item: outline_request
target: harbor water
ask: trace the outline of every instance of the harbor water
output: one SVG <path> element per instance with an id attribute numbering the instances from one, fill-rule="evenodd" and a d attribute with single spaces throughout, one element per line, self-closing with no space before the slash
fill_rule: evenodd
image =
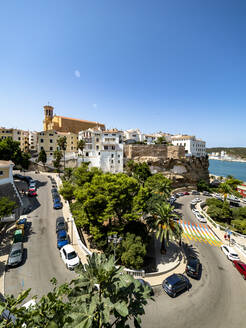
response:
<path id="1" fill-rule="evenodd" d="M 209 160 L 209 170 L 210 174 L 213 174 L 217 176 L 221 176 L 225 177 L 229 175 L 231 175 L 238 179 L 244 181 L 245 183 L 246 179 L 246 163 L 242 162 L 223 161 L 219 160 Z"/>

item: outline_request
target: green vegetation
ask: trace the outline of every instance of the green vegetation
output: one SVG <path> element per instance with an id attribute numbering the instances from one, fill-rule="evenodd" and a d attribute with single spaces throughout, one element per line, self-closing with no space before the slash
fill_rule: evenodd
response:
<path id="1" fill-rule="evenodd" d="M 6 217 L 7 216 L 11 214 L 17 206 L 16 202 L 12 201 L 7 197 L 4 197 L 0 198 L 0 218 Z"/>
<path id="2" fill-rule="evenodd" d="M 53 155 L 54 159 L 53 164 L 55 168 L 56 168 L 59 173 L 60 171 L 61 166 L 62 152 L 60 150 L 56 150 Z"/>
<path id="3" fill-rule="evenodd" d="M 28 169 L 29 164 L 30 154 L 21 151 L 20 147 L 20 143 L 16 141 L 14 141 L 10 138 L 8 138 L 0 140 L 0 159 L 8 161 L 9 160 L 13 161 L 14 164 L 24 169 Z"/>
<path id="4" fill-rule="evenodd" d="M 40 327 L 53 328 L 107 328 L 128 327 L 127 321 L 132 319 L 135 327 L 141 327 L 141 316 L 145 313 L 144 308 L 150 298 L 151 291 L 148 286 L 143 286 L 131 276 L 124 273 L 123 267 L 116 267 L 113 257 L 106 258 L 106 255 L 93 253 L 92 257 L 88 257 L 88 264 L 81 266 L 77 271 L 78 276 L 69 284 L 64 284 L 58 287 L 56 285 L 56 278 L 51 281 L 54 286 L 53 290 L 46 295 L 42 296 L 40 300 L 36 300 L 36 304 L 28 309 L 21 307 L 30 293 L 30 289 L 21 293 L 17 298 L 6 296 L 4 302 L 0 301 L 0 315 L 4 309 L 9 310 L 11 314 L 15 316 L 15 323 L 10 319 L 3 319 L 0 324 L 0 327 L 17 327 L 36 328 Z"/>
<path id="5" fill-rule="evenodd" d="M 210 189 L 209 185 L 205 180 L 201 179 L 197 184 L 197 189 L 199 192 L 206 191 L 210 191 Z"/>
<path id="6" fill-rule="evenodd" d="M 65 153 L 67 145 L 67 141 L 66 136 L 62 136 L 64 137 L 59 137 L 57 141 L 58 146 L 60 151 L 63 151 L 64 165 L 64 170 L 65 168 Z"/>
<path id="7" fill-rule="evenodd" d="M 46 153 L 44 149 L 42 149 L 39 154 L 38 157 L 38 162 L 42 162 L 44 166 L 45 166 L 45 165 L 47 161 L 47 157 Z"/>
<path id="8" fill-rule="evenodd" d="M 223 147 L 216 147 L 214 148 L 208 148 L 206 149 L 207 153 L 218 152 L 225 151 L 228 155 L 236 157 L 239 157 L 243 159 L 246 159 L 246 147 L 231 147 L 227 148 Z"/>

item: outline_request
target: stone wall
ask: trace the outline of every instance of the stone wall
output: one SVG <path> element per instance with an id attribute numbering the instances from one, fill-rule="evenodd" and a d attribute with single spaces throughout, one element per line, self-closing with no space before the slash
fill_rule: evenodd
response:
<path id="1" fill-rule="evenodd" d="M 209 170 L 208 172 L 209 162 L 207 157 L 198 158 L 194 157 L 185 157 L 185 150 L 183 146 L 150 145 L 124 145 L 124 151 L 125 161 L 132 159 L 133 160 L 140 163 L 145 162 L 150 166 L 152 173 L 161 173 L 173 181 L 173 187 L 176 188 L 181 187 L 196 186 L 197 182 L 202 179 L 209 182 Z"/>

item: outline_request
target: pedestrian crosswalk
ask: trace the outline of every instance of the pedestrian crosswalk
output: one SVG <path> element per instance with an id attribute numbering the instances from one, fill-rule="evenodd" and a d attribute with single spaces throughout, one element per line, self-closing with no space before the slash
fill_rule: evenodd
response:
<path id="1" fill-rule="evenodd" d="M 216 236 L 209 226 L 204 224 L 197 224 L 180 220 L 179 223 L 182 227 L 183 229 L 183 238 L 185 238 L 189 240 L 194 240 L 199 242 L 203 242 L 214 246 L 221 246 L 222 243 Z"/>

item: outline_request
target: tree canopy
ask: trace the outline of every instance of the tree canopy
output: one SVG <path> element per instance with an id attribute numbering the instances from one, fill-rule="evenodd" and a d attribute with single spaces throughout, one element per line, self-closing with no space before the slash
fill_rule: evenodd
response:
<path id="1" fill-rule="evenodd" d="M 3 197 L 1 198 L 0 199 L 0 218 L 6 217 L 7 216 L 11 214 L 17 206 L 17 205 L 15 201 L 11 201 L 8 197 Z"/>
<path id="2" fill-rule="evenodd" d="M 27 153 L 21 151 L 20 147 L 20 143 L 16 141 L 13 141 L 11 138 L 8 138 L 0 140 L 0 159 L 8 161 L 9 160 L 13 161 L 13 163 L 17 166 L 21 166 L 22 168 L 27 169 L 29 165 L 29 161 L 30 155 Z"/>

